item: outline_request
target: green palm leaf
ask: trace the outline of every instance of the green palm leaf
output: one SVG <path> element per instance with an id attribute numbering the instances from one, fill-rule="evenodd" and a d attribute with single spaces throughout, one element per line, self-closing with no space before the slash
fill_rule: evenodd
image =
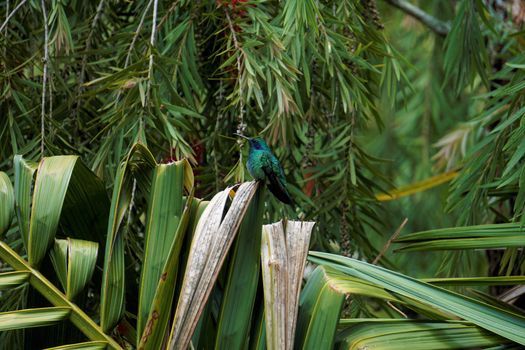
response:
<path id="1" fill-rule="evenodd" d="M 98 248 L 98 243 L 68 238 L 67 240 L 56 240 L 55 245 L 51 253 L 51 260 L 61 284 L 66 292 L 66 296 L 69 300 L 73 300 L 78 293 L 83 290 L 85 286 L 90 280 L 94 271 L 97 258 Z"/>
<path id="2" fill-rule="evenodd" d="M 32 200 L 30 223 L 27 250 L 29 263 L 33 266 L 38 266 L 43 259 L 53 241 L 58 225 L 63 204 L 70 179 L 78 159 L 78 156 L 57 156 L 41 159 L 37 172 Z"/>
<path id="3" fill-rule="evenodd" d="M 506 224 L 496 224 L 446 228 L 408 234 L 398 238 L 395 242 L 406 244 L 397 251 L 415 251 L 438 250 L 482 249 L 500 248 L 511 247 L 520 247 L 525 246 L 525 232 L 520 224 L 512 223 Z"/>
<path id="4" fill-rule="evenodd" d="M 124 294 L 125 290 L 124 283 L 125 268 L 124 263 L 124 238 L 125 228 L 122 223 L 130 205 L 133 189 L 133 178 L 143 183 L 147 183 L 150 173 L 156 165 L 155 159 L 144 144 L 137 143 L 132 148 L 118 169 L 115 181 L 108 224 L 104 260 L 103 278 L 101 292 L 101 304 L 100 308 L 101 326 L 104 331 L 110 330 L 118 321 L 122 315 L 124 304 Z"/>
<path id="5" fill-rule="evenodd" d="M 181 221 L 184 208 L 184 186 L 187 182 L 189 188 L 193 188 L 193 177 L 185 179 L 185 169 L 190 167 L 186 160 L 174 163 L 158 165 L 153 173 L 148 209 L 145 237 L 145 253 L 141 277 L 137 331 L 139 336 L 143 333 L 146 322 L 151 310 L 152 302 L 159 282 L 168 257 L 176 240 L 182 242 L 184 230 L 178 235 L 178 228 Z M 169 274 L 176 274 L 176 271 L 168 271 Z"/>
<path id="6" fill-rule="evenodd" d="M 319 266 L 314 271 L 309 277 L 307 283 L 302 291 L 299 305 L 300 309 L 295 337 L 296 347 L 302 349 L 329 349 L 333 348 L 334 338 L 338 325 L 340 312 L 345 298 L 345 293 L 350 291 L 338 287 L 337 283 L 337 279 L 333 278 L 327 274 L 327 267 Z"/>
<path id="7" fill-rule="evenodd" d="M 232 250 L 230 265 L 218 320 L 216 341 L 215 348 L 220 349 L 244 349 L 249 339 L 250 322 L 253 316 L 254 304 L 259 284 L 260 258 L 260 242 L 265 199 L 265 191 L 264 187 L 259 187 L 244 217 Z"/>
<path id="8" fill-rule="evenodd" d="M 12 184 L 8 176 L 4 172 L 0 172 L 0 203 L 2 203 L 2 207 L 0 209 L 0 238 L 7 231 L 11 223 L 12 218 L 14 211 L 14 192 Z"/>
<path id="9" fill-rule="evenodd" d="M 76 349 L 85 350 L 103 350 L 107 348 L 107 343 L 99 341 L 91 341 L 87 342 L 65 345 L 49 348 L 43 349 L 46 350 L 78 350 Z"/>
<path id="10" fill-rule="evenodd" d="M 313 262 L 330 266 L 348 275 L 359 278 L 372 283 L 389 291 L 424 304 L 429 308 L 436 308 L 462 318 L 503 337 L 521 344 L 525 344 L 525 335 L 522 331 L 525 326 L 525 318 L 491 306 L 481 302 L 438 287 L 433 286 L 396 272 L 357 260 L 331 254 L 311 251 L 310 255 Z"/>
<path id="11" fill-rule="evenodd" d="M 353 319 L 346 323 L 345 329 L 337 334 L 337 347 L 352 350 L 367 348 L 395 350 L 406 349 L 408 343 L 413 350 L 483 348 L 503 344 L 510 343 L 510 341 L 468 323 L 419 321 L 409 320 Z"/>
<path id="12" fill-rule="evenodd" d="M 71 311 L 70 307 L 46 307 L 48 308 L 28 309 L 0 313 L 0 331 L 4 331 L 22 328 L 40 327 L 50 325 L 67 319 Z"/>
<path id="13" fill-rule="evenodd" d="M 102 331 L 100 327 L 75 304 L 73 303 L 62 293 L 44 276 L 38 271 L 31 266 L 5 243 L 0 240 L 0 259 L 17 271 L 25 274 L 30 273 L 29 282 L 31 286 L 49 301 L 56 309 L 46 308 L 51 313 L 46 313 L 46 309 L 42 309 L 44 314 L 40 313 L 41 322 L 51 321 L 53 322 L 61 320 L 68 316 L 71 322 L 90 339 L 94 341 L 102 341 L 111 349 L 119 349 L 121 348 L 116 341 Z M 13 316 L 19 318 L 20 322 L 17 326 L 13 328 L 8 324 L 3 326 L 11 329 L 18 328 L 30 327 L 33 322 L 36 326 L 36 319 L 32 319 L 31 308 L 28 315 L 23 313 Z M 7 312 L 5 322 L 9 323 L 12 316 Z M 28 322 L 27 326 L 24 322 Z"/>
<path id="14" fill-rule="evenodd" d="M 22 156 L 16 155 L 14 158 L 15 182 L 15 193 L 17 213 L 18 220 L 21 233 L 21 236 L 27 251 L 30 223 L 31 204 L 32 196 L 32 189 L 33 177 L 38 167 L 38 163 L 25 160 Z"/>
<path id="15" fill-rule="evenodd" d="M 13 287 L 17 286 L 28 281 L 30 274 L 29 272 L 21 272 L 16 271 L 12 272 L 8 272 L 0 273 L 0 290 L 5 289 L 9 289 Z"/>

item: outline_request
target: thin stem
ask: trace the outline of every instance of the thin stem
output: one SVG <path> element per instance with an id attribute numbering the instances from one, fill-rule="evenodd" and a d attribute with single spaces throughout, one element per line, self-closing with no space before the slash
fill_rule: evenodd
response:
<path id="1" fill-rule="evenodd" d="M 0 33 L 6 27 L 9 21 L 14 15 L 27 1 L 28 0 L 22 0 L 14 9 L 9 15 L 7 15 L 5 20 L 0 28 Z M 8 13 L 8 10 L 7 11 Z"/>
<path id="2" fill-rule="evenodd" d="M 147 12 L 154 0 L 150 0 L 147 5 L 143 13 L 140 21 L 135 32 L 135 34 L 129 47 L 124 66 L 125 70 L 128 66 L 131 58 L 131 54 L 141 31 L 144 23 Z"/>
<path id="3" fill-rule="evenodd" d="M 142 29 L 146 16 L 147 13 L 150 7 L 154 0 L 150 0 L 146 6 L 145 10 L 144 10 L 134 35 L 132 41 L 129 46 L 125 61 L 124 68 L 125 69 L 128 67 L 131 59 L 131 55 L 134 48 L 139 35 Z M 116 102 L 118 102 L 122 93 L 122 89 L 119 89 L 117 93 L 116 100 Z"/>
<path id="4" fill-rule="evenodd" d="M 10 1 L 8 0 L 6 2 L 6 21 L 5 19 L 6 23 L 9 17 L 10 5 Z M 8 59 L 7 58 L 7 45 L 8 44 L 4 45 L 3 56 L 4 54 L 4 60 Z M 4 38 L 8 39 L 7 38 L 8 34 L 7 26 L 5 29 Z M 8 65 L 4 64 L 4 72 L 8 71 L 7 70 L 7 66 Z"/>
<path id="5" fill-rule="evenodd" d="M 45 126 L 45 110 L 47 82 L 47 75 L 49 56 L 49 36 L 47 18 L 47 14 L 45 6 L 45 0 L 41 0 L 41 4 L 42 8 L 44 24 L 44 35 L 45 33 L 44 41 L 43 76 L 42 91 L 41 114 L 41 158 L 45 157 L 44 156 L 44 150 Z"/>
<path id="6" fill-rule="evenodd" d="M 407 1 L 403 0 L 384 0 L 389 4 L 401 10 L 407 14 L 413 17 L 425 25 L 437 34 L 441 36 L 445 36 L 449 33 L 450 29 L 450 24 L 442 21 L 436 18 L 429 14 Z"/>
<path id="7" fill-rule="evenodd" d="M 83 88 L 82 86 L 84 82 L 85 78 L 85 74 L 87 63 L 88 53 L 91 47 L 92 38 L 94 34 L 96 26 L 101 16 L 104 5 L 105 0 L 100 0 L 100 1 L 97 7 L 95 16 L 91 25 L 90 31 L 86 40 L 85 52 L 82 58 L 80 74 L 79 75 L 79 81 L 77 89 L 76 98 L 76 106 L 75 110 L 74 119 L 76 120 L 78 117 L 80 106 L 80 96 L 82 92 Z"/>
<path id="8" fill-rule="evenodd" d="M 153 53 L 156 37 L 156 31 L 157 27 L 156 23 L 157 19 L 158 0 L 154 0 L 153 7 L 153 12 L 152 27 L 150 41 L 150 55 L 149 59 L 148 78 L 146 93 L 145 100 L 145 107 L 148 106 L 150 97 L 151 85 L 153 67 L 154 59 L 154 53 Z M 143 122 L 141 118 L 141 127 Z"/>
<path id="9" fill-rule="evenodd" d="M 163 17 L 162 17 L 157 26 L 157 29 L 158 31 L 168 18 L 171 13 L 177 9 L 177 6 L 179 1 L 177 0 L 178 1 L 174 1 L 168 10 Z"/>
<path id="10" fill-rule="evenodd" d="M 243 135 L 244 135 L 245 124 L 244 123 L 244 103 L 242 95 L 241 74 L 242 65 L 240 56 L 243 51 L 237 39 L 236 32 L 233 26 L 228 10 L 225 9 L 225 13 L 232 36 L 233 40 L 234 46 L 237 52 L 236 63 L 238 72 L 237 83 L 239 87 L 239 109 L 240 107 L 239 116 L 239 124 L 237 128 L 237 133 Z"/>
<path id="11" fill-rule="evenodd" d="M 401 224 L 384 246 L 381 251 L 371 264 L 376 265 L 389 248 L 391 244 L 399 235 L 401 231 L 407 223 L 409 218 L 405 218 Z"/>

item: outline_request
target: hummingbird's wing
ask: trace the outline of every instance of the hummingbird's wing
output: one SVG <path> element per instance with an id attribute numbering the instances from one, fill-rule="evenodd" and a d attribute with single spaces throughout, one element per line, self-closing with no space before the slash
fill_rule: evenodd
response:
<path id="1" fill-rule="evenodd" d="M 293 201 L 286 188 L 286 182 L 282 168 L 279 162 L 276 157 L 269 153 L 270 154 L 264 154 L 261 158 L 261 165 L 264 172 L 268 180 L 268 187 L 271 192 L 283 203 L 291 205 Z"/>

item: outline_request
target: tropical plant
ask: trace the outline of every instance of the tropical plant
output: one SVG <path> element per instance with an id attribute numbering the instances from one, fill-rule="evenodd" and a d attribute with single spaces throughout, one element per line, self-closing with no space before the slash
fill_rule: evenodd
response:
<path id="1" fill-rule="evenodd" d="M 15 187 L 3 172 L 0 193 L 6 205 L 0 221 L 2 234 L 15 235 L 10 227 L 16 204 L 17 232 L 23 239 L 27 261 L 4 242 L 0 242 L 0 257 L 12 270 L 0 274 L 5 311 L 0 316 L 2 343 L 7 347 L 87 348 L 94 349 L 133 347 L 144 349 L 186 349 L 190 344 L 197 348 L 223 348 L 316 349 L 337 346 L 355 347 L 406 342 L 408 338 L 394 339 L 407 331 L 426 338 L 421 348 L 446 348 L 484 347 L 525 342 L 519 330 L 525 326 L 525 318 L 498 306 L 470 298 L 361 261 L 330 254 L 312 252 L 310 260 L 320 265 L 310 274 L 301 293 L 302 277 L 313 223 L 289 222 L 262 226 L 266 192 L 255 182 L 242 183 L 238 188 L 226 188 L 207 203 L 193 197 L 193 174 L 186 160 L 158 165 L 145 145 L 136 143 L 122 162 L 116 177 L 112 201 L 107 205 L 100 205 L 105 190 L 98 178 L 75 156 L 46 157 L 36 165 L 19 157 L 15 158 Z M 144 256 L 134 257 L 126 251 L 124 236 L 134 235 L 130 221 L 133 214 L 132 202 L 138 201 L 142 192 L 147 193 L 147 210 L 144 216 Z M 434 279 L 429 283 L 444 285 L 525 283 L 525 277 L 510 276 L 461 279 Z M 82 240 L 83 231 L 96 230 L 99 216 L 108 219 L 107 237 L 99 243 Z M 352 320 L 339 319 L 346 295 L 362 306 L 352 307 Z M 400 320 L 399 315 L 405 315 L 394 304 L 422 315 L 422 320 Z M 99 244 L 105 246 L 104 257 L 98 259 L 103 274 L 91 279 L 96 264 Z M 55 325 L 56 334 L 44 338 L 31 328 Z M 375 314 L 370 305 L 378 305 L 387 318 L 376 319 L 362 316 Z M 404 237 L 401 242 L 422 241 L 430 235 L 423 233 Z M 483 241 L 478 238 L 476 247 L 496 246 L 499 241 Z M 23 305 L 12 303 L 16 297 L 25 298 L 25 292 L 32 296 Z M 127 269 L 138 258 L 142 261 L 139 271 Z M 444 232 L 430 234 L 434 239 L 451 236 Z M 373 298 L 377 301 L 361 304 L 360 297 Z M 486 238 L 499 227 L 486 227 Z M 510 236 L 519 226 L 506 225 Z M 381 329 L 369 335 L 371 324 Z M 85 293 L 91 288 L 100 288 L 91 295 Z M 132 201 L 133 186 L 139 187 Z M 417 244 L 406 249 L 424 249 Z M 81 332 L 71 332 L 72 325 Z M 101 304 L 93 310 L 93 302 Z"/>

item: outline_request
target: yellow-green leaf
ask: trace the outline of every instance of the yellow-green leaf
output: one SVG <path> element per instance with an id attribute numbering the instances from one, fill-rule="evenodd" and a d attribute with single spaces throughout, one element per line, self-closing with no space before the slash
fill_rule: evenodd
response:
<path id="1" fill-rule="evenodd" d="M 57 346 L 58 347 L 47 348 L 43 350 L 78 350 L 76 349 L 83 350 L 102 350 L 107 349 L 108 343 L 103 341 L 91 341 L 87 342 L 79 343 Z"/>
<path id="2" fill-rule="evenodd" d="M 42 159 L 39 165 L 35 182 L 35 186 L 32 201 L 31 213 L 28 242 L 28 260 L 31 266 L 38 266 L 44 257 L 48 249 L 52 243 L 57 229 L 63 204 L 69 181 L 78 158 L 77 156 L 57 156 Z"/>
<path id="3" fill-rule="evenodd" d="M 146 146 L 137 142 L 131 149 L 123 162 L 119 166 L 115 180 L 108 223 L 101 291 L 100 319 L 102 329 L 107 332 L 118 322 L 123 312 L 125 287 L 124 280 L 125 276 L 124 255 L 124 239 L 123 235 L 125 228 L 122 222 L 129 208 L 135 180 L 143 185 L 148 183 L 152 170 L 156 165 L 155 159 Z"/>
<path id="4" fill-rule="evenodd" d="M 169 254 L 176 239 L 182 241 L 183 235 L 177 236 L 178 228 L 180 223 L 185 201 L 184 196 L 185 169 L 190 167 L 187 160 L 177 162 L 158 165 L 153 172 L 152 181 L 148 205 L 145 239 L 145 254 L 143 262 L 139 295 L 139 305 L 137 329 L 137 335 L 141 337 L 152 306 L 153 299 Z M 177 271 L 169 271 L 170 275 Z M 146 344 L 151 344 L 151 341 Z"/>
<path id="5" fill-rule="evenodd" d="M 17 155 L 14 157 L 15 179 L 15 192 L 17 215 L 22 238 L 23 241 L 27 250 L 28 239 L 29 235 L 30 220 L 32 192 L 33 177 L 38 167 L 38 163 L 25 160 L 21 155 Z"/>
<path id="6" fill-rule="evenodd" d="M 0 313 L 0 331 L 5 331 L 15 329 L 37 327 L 47 326 L 66 319 L 71 311 L 70 307 L 46 307 L 48 308 L 29 309 L 6 312 Z"/>
<path id="7" fill-rule="evenodd" d="M 74 299 L 77 294 L 84 289 L 85 285 L 89 282 L 94 271 L 98 250 L 98 243 L 68 238 L 67 240 L 56 240 L 54 248 L 51 254 L 51 259 L 60 281 L 66 292 L 66 297 L 70 300 Z"/>
<path id="8" fill-rule="evenodd" d="M 0 203 L 2 203 L 0 210 L 0 238 L 7 231 L 11 223 L 12 218 L 14 211 L 14 192 L 12 184 L 8 176 L 4 172 L 0 172 Z"/>
<path id="9" fill-rule="evenodd" d="M 28 281 L 30 274 L 29 272 L 21 272 L 16 271 L 12 272 L 8 272 L 0 273 L 0 290 L 4 289 L 8 289 L 19 285 L 23 283 Z"/>

